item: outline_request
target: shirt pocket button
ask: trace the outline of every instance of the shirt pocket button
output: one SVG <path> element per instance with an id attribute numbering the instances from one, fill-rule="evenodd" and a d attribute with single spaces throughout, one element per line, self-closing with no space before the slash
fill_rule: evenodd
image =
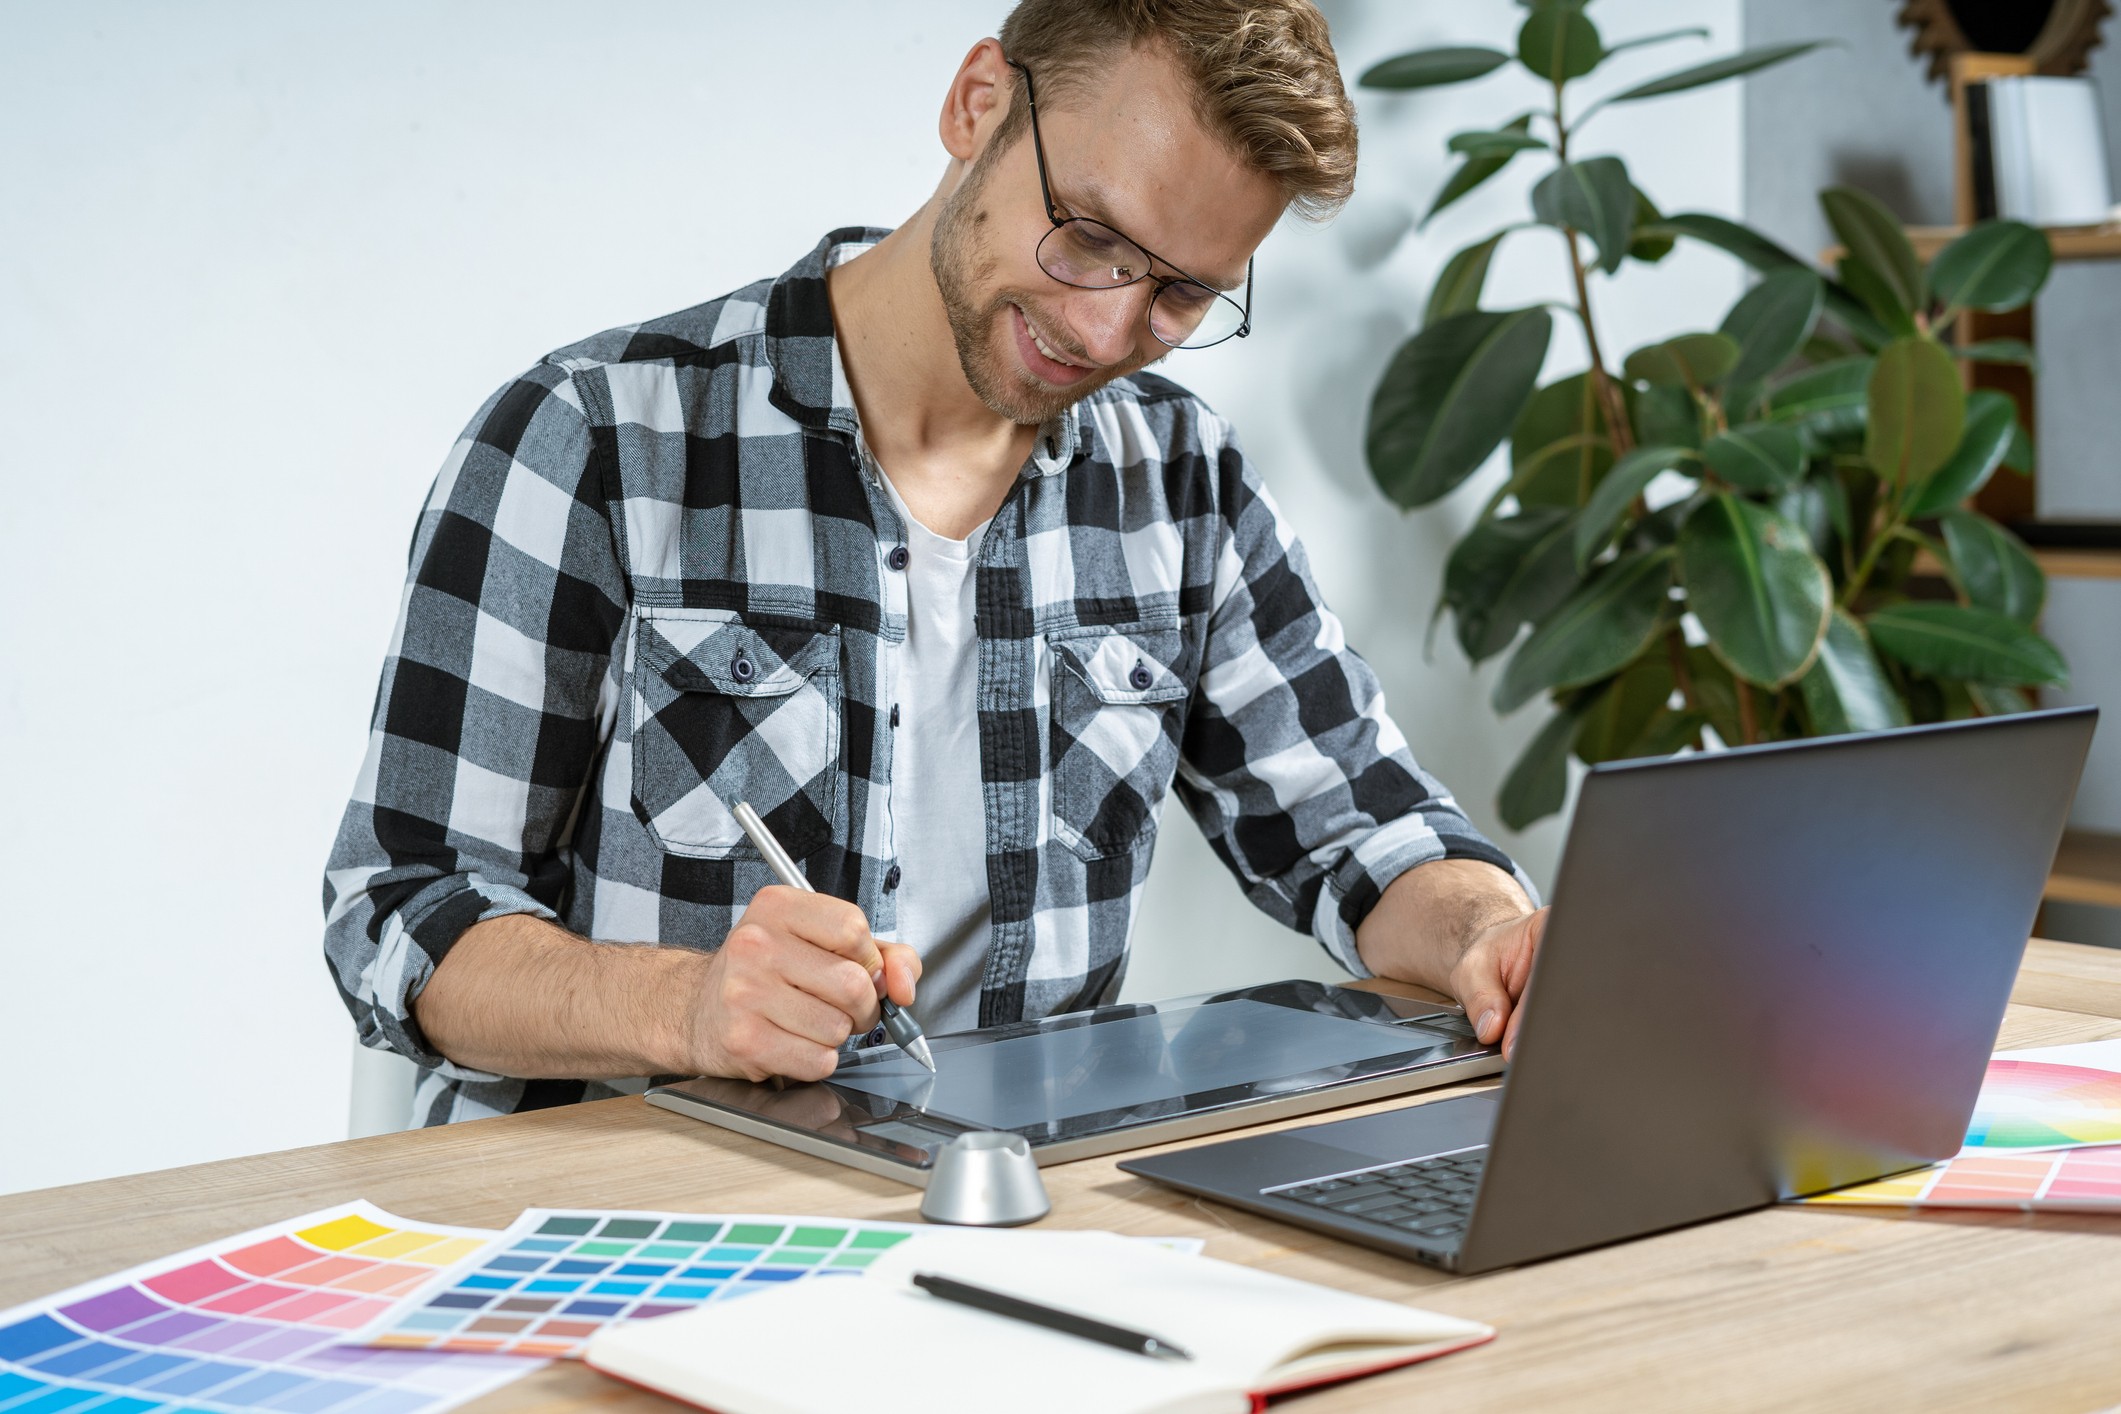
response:
<path id="1" fill-rule="evenodd" d="M 748 683 L 755 677 L 755 666 L 748 657 L 738 656 L 733 659 L 730 666 L 730 674 L 738 683 Z"/>
<path id="2" fill-rule="evenodd" d="M 1144 662 L 1138 660 L 1132 669 L 1129 678 L 1130 685 L 1137 691 L 1145 691 L 1153 685 L 1154 676 Z"/>

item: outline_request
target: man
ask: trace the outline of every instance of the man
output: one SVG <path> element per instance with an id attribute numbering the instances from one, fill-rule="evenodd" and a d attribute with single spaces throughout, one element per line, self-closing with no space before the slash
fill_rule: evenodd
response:
<path id="1" fill-rule="evenodd" d="M 327 955 L 363 1039 L 420 1063 L 419 1114 L 430 1123 L 607 1095 L 654 1074 L 820 1079 L 875 1024 L 883 991 L 938 1033 L 1093 1006 L 1117 992 L 1162 801 L 1172 785 L 1252 900 L 1355 971 L 1426 983 L 1462 998 L 1483 1039 L 1508 1043 L 1542 921 L 1510 863 L 1415 764 L 1227 422 L 1145 365 L 1245 329 L 1254 251 L 1286 209 L 1329 213 L 1351 188 L 1356 132 L 1322 20 L 1307 0 L 1025 0 L 956 72 L 939 121 L 949 166 L 931 199 L 894 233 L 837 231 L 787 273 L 691 310 L 561 349 L 489 399 L 446 462 L 420 524 L 364 766 L 326 874 Z M 729 814 L 740 800 L 757 807 L 819 893 L 780 888 Z"/>

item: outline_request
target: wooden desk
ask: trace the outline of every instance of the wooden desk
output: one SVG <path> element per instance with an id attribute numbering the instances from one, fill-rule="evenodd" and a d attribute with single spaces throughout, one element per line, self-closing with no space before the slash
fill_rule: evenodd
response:
<path id="1" fill-rule="evenodd" d="M 1305 1414 L 1412 1407 L 1460 1410 L 1966 1407 L 2086 1410 L 2121 1399 L 2121 1218 L 2000 1214 L 1885 1215 L 1775 1208 L 1503 1273 L 1457 1280 L 1385 1255 L 1157 1188 L 1095 1158 L 1046 1171 L 1056 1211 L 1042 1226 L 1204 1236 L 1210 1255 L 1493 1323 L 1499 1340 L 1435 1363 L 1309 1395 L 1282 1407 Z M 917 1221 L 915 1190 L 690 1121 L 629 1098 L 0 1198 L 0 1305 L 11 1304 L 190 1245 L 359 1196 L 414 1219 L 500 1227 L 529 1205 L 784 1212 Z M 2121 1037 L 2121 953 L 2035 941 L 2001 1037 L 2005 1048 Z M 557 1414 L 594 1407 L 602 1414 L 666 1414 L 674 1405 L 561 1363 L 479 1402 L 479 1414 Z M 858 1334 L 831 1340 L 835 1358 L 857 1358 Z M 162 1216 L 151 1234 L 127 1221 L 147 1210 Z"/>

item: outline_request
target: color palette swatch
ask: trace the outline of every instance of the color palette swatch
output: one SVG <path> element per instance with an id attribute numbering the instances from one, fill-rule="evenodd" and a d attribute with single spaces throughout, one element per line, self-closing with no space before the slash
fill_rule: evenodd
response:
<path id="1" fill-rule="evenodd" d="M 777 1216 L 529 1209 L 501 1236 L 440 1273 L 350 1340 L 388 1348 L 579 1358 L 590 1336 L 609 1323 L 664 1315 L 799 1279 L 857 1272 L 919 1228 L 904 1224 Z"/>
<path id="2" fill-rule="evenodd" d="M 162 1259 L 0 1314 L 0 1414 L 432 1414 L 484 1393 L 538 1367 L 538 1360 L 449 1356 L 341 1346 L 347 1334 L 494 1237 L 487 1231 L 406 1222 L 365 1203 L 353 1202 Z"/>
<path id="3" fill-rule="evenodd" d="M 2121 1143 L 2121 1043 L 2101 1042 L 1998 1054 L 1988 1066 L 1966 1141 L 1968 1150 L 2027 1150 Z"/>
<path id="4" fill-rule="evenodd" d="M 2029 1211 L 2067 1211 L 2121 1214 L 2121 1145 L 2026 1153 L 1972 1152 L 1927 1168 L 1801 1200 L 1813 1205 L 1972 1208 L 1996 1208 Z"/>

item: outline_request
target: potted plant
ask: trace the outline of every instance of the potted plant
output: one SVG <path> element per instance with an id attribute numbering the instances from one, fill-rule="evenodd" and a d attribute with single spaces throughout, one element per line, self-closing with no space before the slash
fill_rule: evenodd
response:
<path id="1" fill-rule="evenodd" d="M 1614 52 L 1706 33 L 1690 29 L 1607 44 L 1579 0 L 1534 0 L 1513 57 L 1551 89 L 1553 105 L 1448 139 L 1461 161 L 1430 207 L 1431 217 L 1522 156 L 1551 164 L 1531 193 L 1531 215 L 1454 254 L 1435 281 L 1420 328 L 1394 355 L 1373 396 L 1366 457 L 1379 488 L 1405 509 L 1428 505 L 1454 490 L 1507 439 L 1510 471 L 1448 558 L 1440 608 L 1473 663 L 1509 652 L 1491 699 L 1503 714 L 1545 695 L 1554 709 L 1502 786 L 1501 818 L 1516 829 L 1562 807 L 1569 755 L 1589 763 L 1703 747 L 1874 729 L 2026 708 L 2025 689 L 2064 682 L 2062 655 L 2032 627 L 2045 595 L 2044 575 L 2006 529 L 1962 504 L 2000 466 L 2030 469 L 2030 445 L 2007 396 L 1963 389 L 1960 360 L 2031 362 L 2031 351 L 2014 340 L 1954 348 L 1944 340 L 1962 311 L 2015 309 L 2032 299 L 2052 265 L 2042 232 L 2001 220 L 1974 227 L 1923 263 L 1897 220 L 1865 193 L 1833 188 L 1820 199 L 1844 252 L 1825 274 L 1755 231 L 1711 214 L 1663 215 L 1613 154 L 1584 155 L 1583 132 L 1601 110 L 1730 79 L 1804 54 L 1810 43 L 1746 50 L 1574 106 L 1572 88 Z M 1682 239 L 1704 242 L 1745 261 L 1761 278 L 1716 324 L 1607 360 L 1589 291 L 1628 261 L 1657 263 Z M 1504 239 L 1555 238 L 1575 299 L 1556 308 L 1582 325 L 1590 367 L 1539 386 L 1554 315 L 1546 304 L 1498 310 L 1482 306 L 1487 267 Z M 1496 49 L 1457 47 L 1403 53 L 1366 71 L 1364 87 L 1400 90 L 1477 80 L 1513 59 Z"/>

